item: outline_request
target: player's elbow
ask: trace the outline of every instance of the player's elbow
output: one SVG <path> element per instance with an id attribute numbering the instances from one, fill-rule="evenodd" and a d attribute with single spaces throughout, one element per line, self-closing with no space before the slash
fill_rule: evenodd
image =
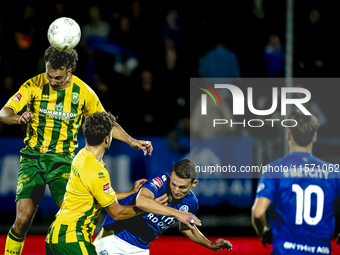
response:
<path id="1" fill-rule="evenodd" d="M 264 217 L 265 217 L 266 212 L 267 211 L 263 209 L 265 208 L 262 208 L 256 205 L 255 204 L 252 208 L 252 217 L 255 219 L 260 219 Z"/>
<path id="2" fill-rule="evenodd" d="M 121 213 L 117 213 L 110 216 L 116 221 L 121 220 L 123 218 Z"/>
<path id="3" fill-rule="evenodd" d="M 123 219 L 125 214 L 124 210 L 124 206 L 121 205 L 117 203 L 117 204 L 109 206 L 106 210 L 111 217 L 116 221 L 121 220 Z"/>
<path id="4" fill-rule="evenodd" d="M 124 215 L 124 210 L 121 210 L 119 207 L 119 209 L 115 211 L 115 212 L 111 214 L 111 217 L 116 221 L 121 220 L 125 218 L 124 216 L 125 214 Z"/>

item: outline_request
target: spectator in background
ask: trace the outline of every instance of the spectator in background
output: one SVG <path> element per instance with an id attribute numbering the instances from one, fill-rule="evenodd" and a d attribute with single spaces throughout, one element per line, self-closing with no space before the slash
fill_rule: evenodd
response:
<path id="1" fill-rule="evenodd" d="M 129 101 L 130 107 L 133 108 L 133 118 L 130 119 L 131 123 L 124 123 L 127 125 L 134 125 L 138 122 L 138 133 L 134 135 L 165 135 L 169 132 L 173 119 L 168 108 L 169 99 L 168 95 L 164 95 L 160 98 L 162 91 L 160 90 L 160 86 L 157 86 L 158 81 L 154 71 L 150 66 L 145 66 L 142 68 L 138 68 L 134 74 L 133 79 L 129 87 L 129 91 L 125 90 L 130 96 Z M 125 113 L 128 114 L 129 110 Z"/>
<path id="2" fill-rule="evenodd" d="M 121 50 L 121 54 L 116 56 L 115 63 L 113 68 L 115 72 L 122 74 L 128 77 L 131 76 L 132 72 L 138 67 L 139 61 L 135 53 L 136 44 L 138 43 L 138 39 L 135 36 L 135 34 L 131 26 L 131 22 L 130 18 L 126 15 L 122 15 L 119 20 L 119 28 L 117 32 L 118 33 L 114 33 L 114 41 L 117 43 Z"/>
<path id="3" fill-rule="evenodd" d="M 196 137 L 200 139 L 225 136 L 230 136 L 235 135 L 236 130 L 236 126 L 219 125 L 213 129 L 207 127 L 212 123 L 208 120 L 219 119 L 232 119 L 232 110 L 227 100 L 232 96 L 227 90 L 221 90 L 218 92 L 224 104 L 215 109 L 212 107 L 209 108 L 214 110 L 205 118 L 201 116 L 201 99 L 198 99 L 193 109 L 191 122 L 192 126 L 191 128 Z M 233 52 L 226 48 L 220 40 L 218 40 L 214 48 L 210 49 L 199 61 L 198 71 L 198 75 L 203 78 L 240 78 L 240 71 L 237 57 Z M 214 103 L 212 100 L 207 100 L 207 108 Z"/>
<path id="4" fill-rule="evenodd" d="M 82 48 L 86 54 L 88 58 L 86 68 L 86 72 L 85 81 L 89 84 L 94 87 L 101 92 L 105 93 L 108 92 L 108 85 L 103 82 L 100 74 L 98 74 L 98 70 L 96 62 L 99 59 L 95 59 L 94 53 L 97 49 L 93 44 L 99 42 L 108 41 L 111 32 L 111 28 L 110 24 L 102 19 L 100 10 L 99 6 L 94 6 L 89 7 L 88 11 L 90 22 L 83 25 L 82 28 L 82 35 L 80 44 Z"/>
<path id="5" fill-rule="evenodd" d="M 263 60 L 267 70 L 267 76 L 270 77 L 284 77 L 285 63 L 285 51 L 281 43 L 280 37 L 276 34 L 270 34 L 268 38 L 268 42 L 264 49 L 264 51 Z"/>
<path id="6" fill-rule="evenodd" d="M 199 61 L 198 74 L 200 77 L 211 78 L 224 78 L 222 77 L 236 78 L 240 77 L 240 72 L 238 60 L 236 55 L 231 51 L 224 46 L 221 41 L 218 41 L 215 47 L 207 52 Z"/>
<path id="7" fill-rule="evenodd" d="M 330 53 L 328 52 L 329 39 L 324 39 L 329 37 L 333 32 L 328 30 L 328 27 L 324 20 L 321 10 L 318 6 L 313 6 L 308 13 L 304 14 L 302 21 L 297 21 L 295 37 L 295 43 L 296 41 L 295 50 L 296 68 L 295 72 L 298 77 L 328 77 L 328 73 L 333 68 L 329 61 L 328 57 Z"/>
<path id="8" fill-rule="evenodd" d="M 40 56 L 37 52 L 37 48 L 39 48 L 39 40 L 37 36 L 39 35 L 40 29 L 37 12 L 34 6 L 30 4 L 28 4 L 23 7 L 21 13 L 18 9 L 20 16 L 12 22 L 12 27 L 11 34 L 4 42 L 3 46 L 6 50 L 4 52 L 4 56 L 8 63 L 10 67 L 10 76 L 12 76 L 14 84 L 20 84 L 25 81 L 26 77 L 32 74 L 37 72 L 38 59 Z M 22 68 L 23 62 L 17 59 L 29 60 L 29 64 L 25 65 L 25 68 Z M 20 72 L 16 72 L 15 75 L 11 72 L 15 72 L 16 70 L 20 70 Z M 18 87 L 17 85 L 15 91 Z"/>
<path id="9" fill-rule="evenodd" d="M 87 82 L 93 86 L 95 90 L 99 94 L 107 95 L 110 90 L 110 84 L 113 80 L 117 81 L 120 77 L 113 73 L 117 73 L 127 77 L 131 75 L 132 71 L 137 67 L 139 63 L 133 51 L 128 44 L 132 41 L 132 37 L 126 37 L 126 34 L 130 34 L 130 26 L 129 19 L 124 16 L 119 16 L 119 22 L 118 29 L 113 29 L 110 24 L 102 18 L 101 11 L 98 6 L 91 6 L 89 9 L 89 16 L 91 21 L 83 26 L 83 32 L 81 44 L 85 50 L 89 59 L 87 63 L 87 79 L 86 77 Z"/>
<path id="10" fill-rule="evenodd" d="M 161 34 L 164 45 L 165 69 L 165 76 L 168 81 L 173 84 L 179 82 L 184 76 L 183 70 L 187 68 L 186 61 L 186 57 L 188 53 L 185 47 L 187 29 L 183 19 L 179 12 L 176 8 L 170 8 L 165 18 L 164 24 L 161 30 Z"/>

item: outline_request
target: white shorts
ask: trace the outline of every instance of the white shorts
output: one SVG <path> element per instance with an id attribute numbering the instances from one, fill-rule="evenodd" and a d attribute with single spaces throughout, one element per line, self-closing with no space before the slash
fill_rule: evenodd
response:
<path id="1" fill-rule="evenodd" d="M 98 255 L 125 255 L 132 254 L 145 255 L 149 255 L 149 249 L 143 249 L 136 246 L 132 245 L 125 241 L 119 238 L 115 235 L 114 234 L 103 237 L 101 237 L 102 235 L 103 229 L 102 229 L 99 234 L 96 238 L 93 243 L 95 245 L 96 251 Z"/>

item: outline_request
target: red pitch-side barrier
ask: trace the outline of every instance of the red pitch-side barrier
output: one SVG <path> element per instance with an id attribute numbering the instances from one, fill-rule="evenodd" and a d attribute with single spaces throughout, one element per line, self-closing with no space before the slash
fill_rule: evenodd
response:
<path id="1" fill-rule="evenodd" d="M 250 255 L 248 254 L 257 255 L 268 255 L 271 253 L 271 249 L 264 248 L 260 242 L 259 238 L 251 237 L 222 237 L 228 240 L 233 244 L 233 251 L 229 252 L 227 250 L 221 251 L 217 253 L 194 243 L 184 236 L 169 236 L 163 235 L 153 242 L 150 248 L 150 255 L 175 255 L 202 254 L 207 255 L 211 254 Z M 45 255 L 44 248 L 45 235 L 27 235 L 22 255 Z M 6 239 L 6 235 L 0 235 L 0 254 L 3 254 Z M 340 249 L 333 239 L 332 244 L 332 255 L 340 254 Z M 209 241 L 214 241 L 218 239 L 218 237 L 208 237 Z"/>

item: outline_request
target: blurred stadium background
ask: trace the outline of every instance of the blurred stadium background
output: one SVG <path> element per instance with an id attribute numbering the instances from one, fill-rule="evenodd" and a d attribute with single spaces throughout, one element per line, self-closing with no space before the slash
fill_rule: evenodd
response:
<path id="1" fill-rule="evenodd" d="M 232 1 L 210 1 L 203 4 L 181 1 L 157 1 L 129 0 L 106 3 L 100 1 L 79 4 L 69 1 L 47 1 L 36 4 L 8 1 L 0 3 L 0 108 L 15 93 L 23 82 L 45 70 L 43 55 L 48 46 L 47 29 L 51 22 L 59 17 L 66 16 L 75 19 L 82 28 L 82 40 L 76 48 L 80 57 L 75 74 L 95 90 L 106 109 L 116 115 L 120 124 L 133 137 L 151 140 L 155 149 L 152 156 L 143 157 L 140 151 L 134 151 L 125 144 L 115 141 L 104 158 L 111 176 L 115 191 L 129 190 L 136 179 L 148 177 L 157 170 L 169 170 L 172 163 L 188 155 L 190 148 L 190 77 L 268 77 L 273 78 L 296 77 L 338 77 L 340 51 L 336 41 L 339 24 L 339 5 L 333 1 L 274 1 L 266 0 Z M 234 244 L 234 254 L 255 254 L 254 249 L 258 249 L 258 254 L 269 254 L 269 250 L 263 250 L 251 225 L 250 210 L 253 203 L 258 178 L 246 179 L 202 180 L 194 191 L 198 196 L 200 207 L 197 216 L 203 221 L 202 232 L 209 237 L 224 236 Z M 19 157 L 19 150 L 23 147 L 24 127 L 0 124 L 0 253 L 5 244 L 5 236 L 15 218 L 15 196 Z M 338 100 L 337 89 L 332 93 L 321 93 L 323 89 L 319 87 L 312 90 L 314 107 L 324 121 L 318 133 L 319 138 L 314 148 L 314 155 L 334 163 L 340 164 L 339 119 L 334 108 Z M 284 139 L 278 129 L 266 134 L 235 129 L 229 132 L 234 141 L 227 150 L 245 152 L 246 161 L 254 165 L 265 164 L 285 154 Z M 42 247 L 35 251 L 37 246 L 43 245 L 44 236 L 57 211 L 47 189 L 27 238 L 23 254 L 31 254 L 44 251 Z M 183 254 L 193 249 L 200 254 L 207 254 L 204 248 L 195 250 L 188 241 L 180 238 L 177 226 L 166 231 L 167 236 L 159 239 L 163 244 L 151 249 L 151 254 L 166 254 L 161 248 L 175 242 L 172 254 Z M 261 94 L 254 99 L 259 104 L 266 104 Z M 79 133 L 79 148 L 84 147 L 84 137 Z M 338 217 L 336 233 L 340 231 Z M 332 254 L 336 254 L 340 249 L 335 249 Z"/>

